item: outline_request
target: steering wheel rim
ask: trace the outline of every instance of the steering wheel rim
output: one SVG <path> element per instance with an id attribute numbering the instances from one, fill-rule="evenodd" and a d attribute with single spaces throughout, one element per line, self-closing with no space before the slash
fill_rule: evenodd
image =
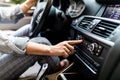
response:
<path id="1" fill-rule="evenodd" d="M 40 7 L 41 3 L 39 0 L 38 2 L 35 10 L 34 11 L 31 23 L 32 27 L 31 33 L 30 34 L 30 38 L 36 37 L 40 32 L 42 30 L 43 26 L 44 25 L 50 11 L 51 7 L 53 3 L 53 0 L 47 0 L 46 5 L 42 6 L 41 5 Z M 42 7 L 42 8 L 41 9 L 41 7 Z"/>

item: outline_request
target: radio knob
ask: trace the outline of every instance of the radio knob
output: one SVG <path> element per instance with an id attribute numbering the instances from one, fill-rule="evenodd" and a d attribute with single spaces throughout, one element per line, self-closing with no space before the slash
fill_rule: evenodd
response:
<path id="1" fill-rule="evenodd" d="M 87 49 L 93 54 L 97 53 L 99 48 L 99 47 L 97 43 L 92 43 L 88 45 Z"/>

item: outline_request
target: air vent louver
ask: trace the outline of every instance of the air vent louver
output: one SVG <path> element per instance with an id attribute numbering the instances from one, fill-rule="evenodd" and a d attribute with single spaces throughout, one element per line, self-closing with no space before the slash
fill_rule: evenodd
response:
<path id="1" fill-rule="evenodd" d="M 107 21 L 101 20 L 96 26 L 93 30 L 92 33 L 93 33 L 102 37 L 107 38 L 109 35 L 110 37 L 110 35 L 115 29 L 116 28 L 117 28 L 119 24 Z"/>
<path id="2" fill-rule="evenodd" d="M 85 17 L 84 17 L 78 25 L 79 27 L 84 29 L 87 30 L 87 28 L 89 25 L 94 19 L 95 18 Z"/>

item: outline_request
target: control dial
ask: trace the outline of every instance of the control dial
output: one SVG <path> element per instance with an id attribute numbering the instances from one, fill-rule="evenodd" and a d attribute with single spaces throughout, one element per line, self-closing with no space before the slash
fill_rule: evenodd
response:
<path id="1" fill-rule="evenodd" d="M 99 46 L 97 43 L 92 43 L 88 45 L 87 48 L 91 53 L 92 54 L 96 54 L 98 52 Z"/>

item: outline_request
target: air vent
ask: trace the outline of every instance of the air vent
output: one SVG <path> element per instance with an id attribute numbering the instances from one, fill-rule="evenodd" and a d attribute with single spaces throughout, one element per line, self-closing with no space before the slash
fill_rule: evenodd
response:
<path id="1" fill-rule="evenodd" d="M 92 33 L 93 33 L 102 37 L 107 38 L 109 36 L 110 36 L 111 33 L 117 28 L 119 24 L 107 21 L 101 20 L 96 26 L 93 30 Z"/>
<path id="2" fill-rule="evenodd" d="M 84 17 L 78 25 L 79 27 L 84 29 L 87 30 L 88 30 L 88 27 L 90 24 L 94 19 L 95 18 L 85 17 Z"/>

